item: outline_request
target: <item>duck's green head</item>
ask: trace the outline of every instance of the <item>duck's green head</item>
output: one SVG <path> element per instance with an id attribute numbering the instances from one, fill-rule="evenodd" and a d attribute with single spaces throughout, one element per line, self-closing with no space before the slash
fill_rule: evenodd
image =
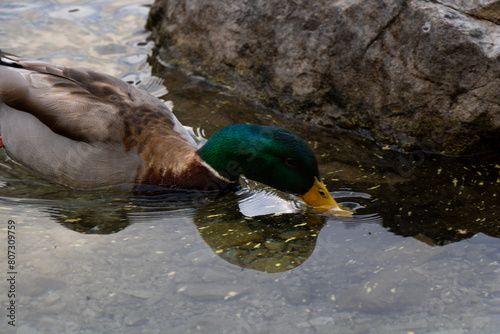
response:
<path id="1" fill-rule="evenodd" d="M 279 127 L 262 126 L 247 124 L 238 124 L 221 129 L 197 152 L 205 162 L 222 176 L 233 181 L 237 181 L 241 173 L 250 179 L 260 182 L 280 190 L 298 195 L 303 200 L 310 205 L 323 212 L 330 211 L 347 211 L 336 203 L 320 180 L 316 158 L 307 143 L 297 136 Z"/>

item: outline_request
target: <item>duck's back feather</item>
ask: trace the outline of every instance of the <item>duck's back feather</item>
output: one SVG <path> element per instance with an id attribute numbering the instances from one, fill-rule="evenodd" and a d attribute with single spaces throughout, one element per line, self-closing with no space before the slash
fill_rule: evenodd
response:
<path id="1" fill-rule="evenodd" d="M 161 101 L 115 77 L 91 70 L 70 68 L 40 61 L 26 60 L 16 56 L 0 52 L 1 63 L 0 70 L 0 97 L 7 106 L 30 113 L 39 119 L 54 132 L 75 140 L 90 142 L 101 141 L 105 142 L 114 141 L 119 142 L 123 140 L 124 125 L 123 118 L 132 114 L 135 118 L 145 116 L 140 110 L 144 110 L 148 115 L 153 114 L 172 130 L 192 144 L 197 145 L 172 113 Z"/>

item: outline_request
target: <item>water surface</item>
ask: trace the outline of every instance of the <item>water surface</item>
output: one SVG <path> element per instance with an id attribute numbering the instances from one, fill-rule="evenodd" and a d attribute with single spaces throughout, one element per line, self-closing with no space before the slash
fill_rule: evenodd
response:
<path id="1" fill-rule="evenodd" d="M 365 138 L 333 129 L 301 123 L 286 115 L 234 96 L 230 88 L 216 85 L 159 61 L 144 26 L 150 3 L 130 0 L 106 1 L 0 1 L 0 47 L 12 53 L 71 66 L 93 68 L 122 78 L 174 104 L 174 111 L 181 122 L 207 138 L 223 126 L 244 122 L 285 127 L 308 141 L 318 157 L 322 176 L 335 199 L 358 212 L 352 219 L 326 217 L 308 209 L 296 198 L 244 179 L 240 192 L 217 199 L 174 193 L 156 198 L 135 197 L 120 189 L 77 191 L 52 183 L 15 164 L 0 149 L 0 243 L 7 245 L 9 219 L 16 223 L 17 333 L 240 333 L 496 333 L 500 325 L 500 233 L 499 214 L 500 158 L 489 151 L 466 157 L 446 157 L 430 154 L 432 142 L 422 147 L 422 151 L 403 154 Z M 6 320 L 8 302 L 7 287 L 3 278 L 1 327 L 12 331 Z M 0 251 L 0 275 L 7 276 L 7 254 Z"/>

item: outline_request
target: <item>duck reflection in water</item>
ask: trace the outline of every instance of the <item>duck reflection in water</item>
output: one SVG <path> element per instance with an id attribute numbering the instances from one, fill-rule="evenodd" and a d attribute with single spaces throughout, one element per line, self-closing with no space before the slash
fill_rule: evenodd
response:
<path id="1" fill-rule="evenodd" d="M 283 272 L 294 268 L 304 263 L 314 250 L 318 234 L 326 221 L 326 217 L 312 210 L 305 210 L 293 207 L 296 202 L 281 200 L 288 208 L 282 212 L 272 212 L 251 217 L 244 214 L 249 209 L 242 207 L 253 201 L 258 203 L 259 198 L 265 197 L 269 202 L 270 192 L 263 190 L 244 194 L 229 194 L 220 201 L 197 196 L 193 193 L 187 196 L 178 192 L 172 192 L 158 196 L 137 196 L 129 202 L 117 197 L 112 207 L 100 207 L 101 211 L 95 211 L 85 205 L 79 207 L 51 210 L 51 215 L 63 226 L 76 232 L 88 234 L 107 234 L 118 233 L 132 223 L 134 215 L 147 216 L 153 213 L 168 217 L 179 215 L 192 219 L 203 239 L 216 255 L 230 263 L 245 269 L 252 269 L 265 272 Z M 188 205 L 187 210 L 178 208 L 183 205 Z M 193 200 L 199 204 L 193 209 Z M 169 202 L 172 208 L 165 207 Z"/>

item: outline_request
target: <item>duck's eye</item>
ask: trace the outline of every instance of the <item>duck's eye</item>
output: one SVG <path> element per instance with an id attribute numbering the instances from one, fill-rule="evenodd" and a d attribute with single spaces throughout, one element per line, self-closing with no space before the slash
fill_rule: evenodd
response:
<path id="1" fill-rule="evenodd" d="M 327 195 L 325 191 L 321 189 L 319 189 L 319 192 L 320 196 L 324 197 L 322 198 L 327 198 Z"/>
<path id="2" fill-rule="evenodd" d="M 285 161 L 285 165 L 291 168 L 296 168 L 298 164 L 296 159 L 291 158 L 287 158 Z"/>

